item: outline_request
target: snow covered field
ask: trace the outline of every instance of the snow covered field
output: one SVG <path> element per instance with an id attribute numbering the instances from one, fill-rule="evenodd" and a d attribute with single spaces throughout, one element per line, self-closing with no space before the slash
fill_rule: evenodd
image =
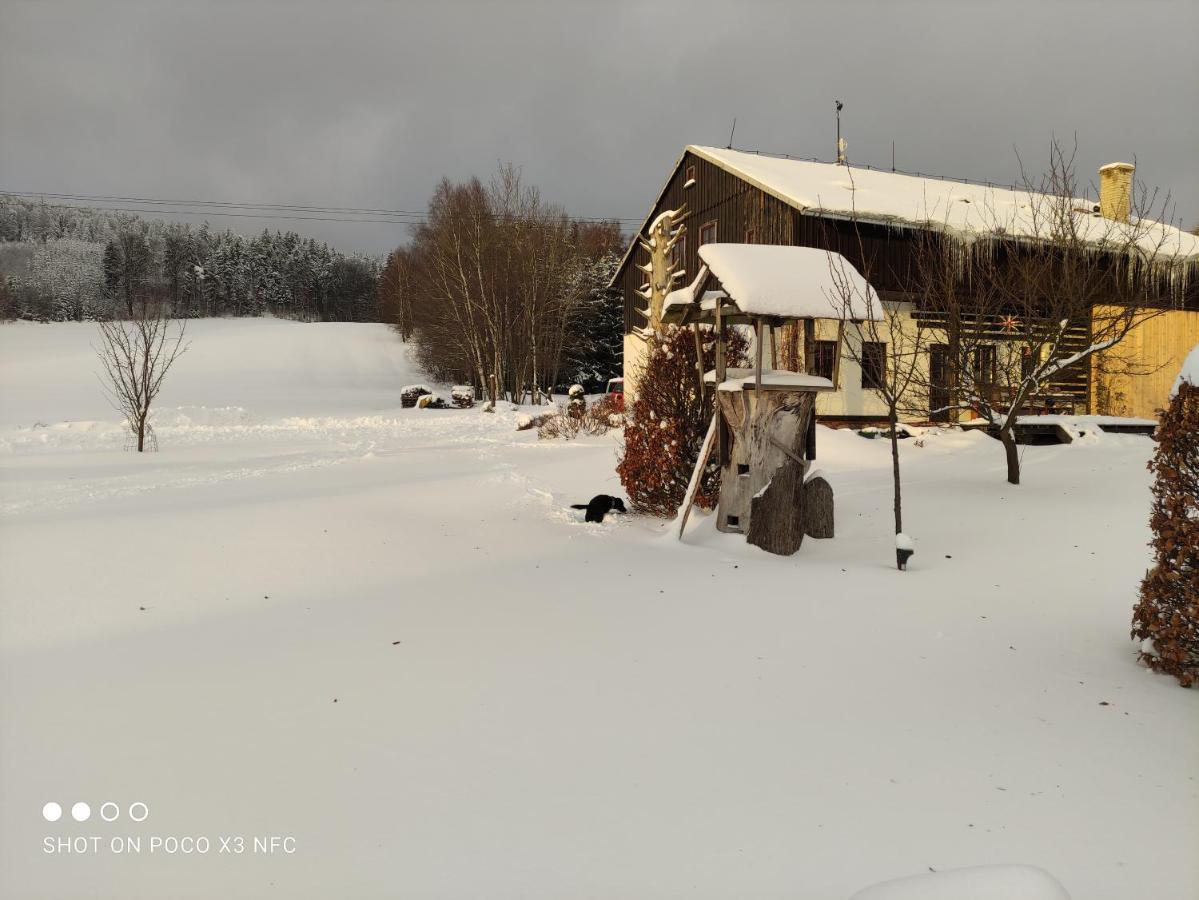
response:
<path id="1" fill-rule="evenodd" d="M 904 443 L 906 523 L 918 546 L 908 573 L 893 570 L 887 443 L 821 429 L 818 464 L 837 490 L 837 539 L 807 542 L 795 558 L 770 557 L 700 520 L 681 545 L 662 523 L 630 517 L 588 526 L 568 504 L 615 492 L 616 435 L 550 444 L 514 430 L 515 412 L 399 410 L 398 387 L 423 378 L 385 327 L 260 321 L 200 321 L 160 400 L 158 454 L 122 453 L 125 437 L 98 386 L 89 325 L 0 325 L 0 896 L 7 898 L 616 898 L 845 897 L 877 881 L 961 866 L 1019 862 L 1044 867 L 1077 899 L 1194 898 L 1199 875 L 1199 695 L 1137 666 L 1126 634 L 1137 584 L 1148 563 L 1148 438 L 1097 434 L 1068 446 L 1024 447 L 1025 485 L 1007 486 L 999 446 L 981 434 L 940 433 Z M 150 837 L 208 837 L 209 853 L 151 851 Z M 99 852 L 44 852 L 44 837 L 99 836 Z M 253 838 L 294 837 L 294 852 L 252 853 Z M 115 836 L 143 836 L 140 854 L 111 852 Z M 245 853 L 220 852 L 220 836 L 245 838 Z M 54 824 L 41 817 L 48 800 L 68 811 Z M 77 800 L 92 806 L 88 822 L 70 820 Z M 127 819 L 135 800 L 148 805 L 144 823 Z M 121 809 L 115 823 L 99 818 L 106 800 Z"/>

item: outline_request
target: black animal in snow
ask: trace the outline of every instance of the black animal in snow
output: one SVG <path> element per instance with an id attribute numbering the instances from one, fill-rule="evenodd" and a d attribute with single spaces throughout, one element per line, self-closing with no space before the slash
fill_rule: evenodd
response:
<path id="1" fill-rule="evenodd" d="M 606 514 L 613 511 L 623 513 L 627 512 L 622 498 L 602 494 L 596 496 L 587 504 L 572 504 L 571 509 L 586 510 L 585 521 L 589 522 L 602 523 Z"/>

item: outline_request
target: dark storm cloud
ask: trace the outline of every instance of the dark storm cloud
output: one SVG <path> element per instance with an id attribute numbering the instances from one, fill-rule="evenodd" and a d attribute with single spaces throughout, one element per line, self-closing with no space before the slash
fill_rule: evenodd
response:
<path id="1" fill-rule="evenodd" d="M 833 154 L 832 98 L 842 99 L 851 161 L 889 166 L 893 139 L 900 168 L 1008 182 L 1018 175 L 1014 144 L 1030 166 L 1041 166 L 1050 137 L 1078 138 L 1083 182 L 1104 162 L 1137 157 L 1139 179 L 1169 189 L 1188 228 L 1198 220 L 1199 74 L 1193 47 L 1199 16 L 1192 1 L 1129 4 L 1104 2 L 722 3 L 349 3 L 73 3 L 0 1 L 0 189 L 422 210 L 437 178 L 489 174 L 500 160 L 517 162 L 546 196 L 580 215 L 641 216 L 685 143 L 725 144 L 734 115 L 737 146 L 828 158 Z M 307 231 L 347 249 L 382 250 L 404 239 L 404 227 L 213 218 L 213 224 L 252 232 L 266 225 Z"/>

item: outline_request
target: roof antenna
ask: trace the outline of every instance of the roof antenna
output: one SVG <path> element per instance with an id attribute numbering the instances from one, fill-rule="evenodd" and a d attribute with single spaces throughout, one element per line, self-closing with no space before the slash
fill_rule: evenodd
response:
<path id="1" fill-rule="evenodd" d="M 836 149 L 836 163 L 842 165 L 846 165 L 846 159 L 845 155 L 846 143 L 841 136 L 840 114 L 844 104 L 839 100 L 835 100 L 837 140 Z"/>
<path id="2" fill-rule="evenodd" d="M 895 142 L 894 139 L 891 143 L 892 156 L 891 167 L 891 171 L 894 172 L 896 171 L 895 156 Z"/>
<path id="3" fill-rule="evenodd" d="M 730 132 L 728 143 L 726 149 L 732 149 L 732 145 L 733 137 L 735 130 L 737 119 L 734 117 L 732 125 Z"/>

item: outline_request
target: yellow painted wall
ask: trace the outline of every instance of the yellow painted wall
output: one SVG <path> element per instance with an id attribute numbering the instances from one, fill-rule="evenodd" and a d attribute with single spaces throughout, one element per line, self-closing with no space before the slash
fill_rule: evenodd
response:
<path id="1" fill-rule="evenodd" d="M 1091 369 L 1091 395 L 1095 414 L 1155 418 L 1167 401 L 1169 392 L 1186 356 L 1199 342 L 1199 311 L 1173 310 L 1140 323 L 1112 350 L 1093 358 Z M 1107 308 L 1097 307 L 1094 314 L 1097 318 L 1103 316 Z"/>
<path id="2" fill-rule="evenodd" d="M 623 370 L 625 398 L 630 405 L 635 398 L 637 387 L 637 380 L 644 368 L 647 352 L 647 345 L 644 340 L 633 334 L 625 334 L 623 342 Z"/>

